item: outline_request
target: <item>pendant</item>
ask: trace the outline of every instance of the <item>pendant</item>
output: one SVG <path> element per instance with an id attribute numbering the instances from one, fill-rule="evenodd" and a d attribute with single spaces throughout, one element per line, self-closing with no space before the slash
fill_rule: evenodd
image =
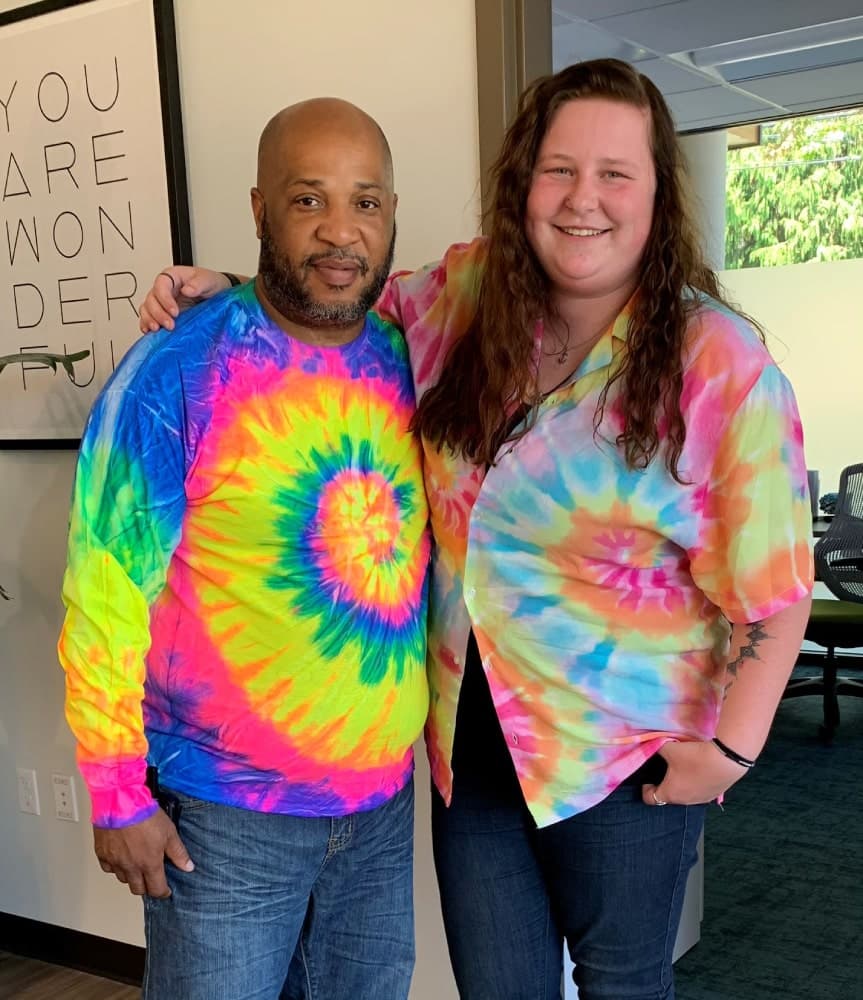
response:
<path id="1" fill-rule="evenodd" d="M 560 366 L 566 363 L 568 358 L 568 344 L 562 350 L 558 356 L 557 362 Z"/>

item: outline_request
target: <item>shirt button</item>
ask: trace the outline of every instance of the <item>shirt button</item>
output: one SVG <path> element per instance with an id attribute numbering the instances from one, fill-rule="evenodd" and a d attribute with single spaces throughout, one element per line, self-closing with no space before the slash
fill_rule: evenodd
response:
<path id="1" fill-rule="evenodd" d="M 472 587 L 466 591 L 466 596 L 470 598 L 471 598 L 475 597 L 476 593 L 476 589 Z"/>

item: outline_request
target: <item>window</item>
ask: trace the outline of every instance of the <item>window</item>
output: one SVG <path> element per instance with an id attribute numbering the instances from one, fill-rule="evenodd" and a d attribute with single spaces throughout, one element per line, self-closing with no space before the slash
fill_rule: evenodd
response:
<path id="1" fill-rule="evenodd" d="M 792 118 L 761 124 L 759 144 L 728 151 L 726 178 L 726 268 L 731 269 L 800 263 L 811 260 L 828 261 L 863 257 L 863 108 L 855 110 Z"/>

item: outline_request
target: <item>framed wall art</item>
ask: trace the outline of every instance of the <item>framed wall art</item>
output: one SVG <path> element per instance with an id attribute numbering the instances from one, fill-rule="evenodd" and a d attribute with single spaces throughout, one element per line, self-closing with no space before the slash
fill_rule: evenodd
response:
<path id="1" fill-rule="evenodd" d="M 0 370 L 0 448 L 76 447 L 91 404 L 125 352 L 138 337 L 137 305 L 153 274 L 168 261 L 191 262 L 191 246 L 172 0 L 47 0 L 0 13 L 0 359 L 25 354 L 25 360 Z M 36 355 L 78 355 L 88 353 L 74 363 L 52 367 L 37 362 Z"/>

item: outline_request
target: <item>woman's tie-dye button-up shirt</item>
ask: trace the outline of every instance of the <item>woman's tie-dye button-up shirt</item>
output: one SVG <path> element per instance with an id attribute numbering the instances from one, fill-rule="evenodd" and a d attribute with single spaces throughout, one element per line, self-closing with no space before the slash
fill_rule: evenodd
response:
<path id="1" fill-rule="evenodd" d="M 291 339 L 267 318 L 249 283 L 183 315 L 174 334 L 163 332 L 140 340 L 123 360 L 94 407 L 84 434 L 76 479 L 64 589 L 67 613 L 58 649 L 67 675 L 67 716 L 79 744 L 79 764 L 90 791 L 96 826 L 124 826 L 151 815 L 156 805 L 144 783 L 146 759 L 158 766 L 162 784 L 201 798 L 255 810 L 303 815 L 340 815 L 373 807 L 396 793 L 411 777 L 413 744 L 426 718 L 428 696 L 425 672 L 428 536 L 420 451 L 407 428 L 415 403 L 404 341 L 396 329 L 371 314 L 358 338 L 344 347 L 319 348 Z"/>
<path id="2" fill-rule="evenodd" d="M 705 300 L 692 320 L 681 403 L 688 432 L 676 483 L 659 457 L 644 470 L 630 470 L 613 442 L 623 426 L 614 388 L 597 436 L 593 414 L 611 368 L 626 348 L 628 318 L 625 310 L 588 355 L 569 383 L 545 399 L 527 436 L 504 446 L 489 474 L 425 443 L 426 483 L 435 540 L 430 603 L 429 668 L 431 703 L 427 740 L 435 782 L 448 800 L 455 718 L 468 632 L 472 623 L 498 715 L 530 810 L 541 827 L 581 811 L 600 801 L 668 739 L 709 739 L 716 724 L 731 622 L 759 621 L 804 597 L 812 589 L 811 525 L 801 427 L 792 390 L 749 323 L 716 302 Z M 437 380 L 450 345 L 464 333 L 474 313 L 486 243 L 452 247 L 441 264 L 392 281 L 378 308 L 405 329 L 418 397 Z"/>

